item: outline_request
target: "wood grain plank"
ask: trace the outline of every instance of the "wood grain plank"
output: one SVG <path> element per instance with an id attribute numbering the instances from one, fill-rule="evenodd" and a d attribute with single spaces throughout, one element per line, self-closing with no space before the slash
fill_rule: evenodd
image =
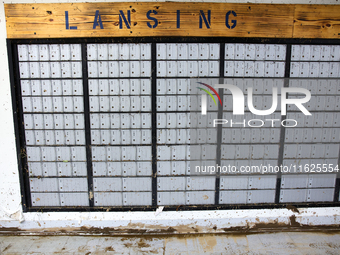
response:
<path id="1" fill-rule="evenodd" d="M 90 37 L 137 37 L 160 36 L 187 36 L 204 37 L 209 36 L 224 37 L 245 37 L 288 38 L 292 37 L 293 27 L 294 5 L 253 4 L 200 3 L 153 2 L 149 3 L 116 3 L 89 3 L 37 4 L 6 4 L 5 9 L 8 38 L 47 38 Z M 126 16 L 127 10 L 131 10 L 131 28 L 127 29 L 123 24 L 123 29 L 119 29 L 119 10 L 123 10 Z M 209 30 L 203 23 L 203 28 L 199 28 L 200 9 L 207 15 L 207 10 L 211 10 L 211 26 Z M 229 16 L 237 21 L 235 28 L 231 29 L 226 26 L 226 15 L 227 11 L 234 11 L 238 17 Z M 157 18 L 159 25 L 155 28 L 149 28 L 146 23 L 155 24 L 145 16 L 149 10 L 156 11 L 157 15 L 150 15 Z M 93 30 L 93 25 L 96 9 L 100 13 L 104 28 L 97 27 Z M 66 30 L 65 21 L 65 11 L 68 11 L 70 26 L 77 26 L 77 30 Z M 181 16 L 180 28 L 177 28 L 176 10 L 180 10 Z M 229 25 L 233 24 L 229 21 Z"/>
<path id="2" fill-rule="evenodd" d="M 340 38 L 340 5 L 296 5 L 295 8 L 294 26 L 293 37 L 296 38 L 323 38 L 336 39 Z"/>

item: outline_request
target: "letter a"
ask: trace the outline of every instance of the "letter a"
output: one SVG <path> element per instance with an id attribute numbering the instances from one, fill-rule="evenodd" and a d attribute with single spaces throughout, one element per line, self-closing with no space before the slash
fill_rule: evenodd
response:
<path id="1" fill-rule="evenodd" d="M 103 29 L 103 25 L 100 14 L 99 15 L 99 10 L 96 10 L 94 21 L 93 25 L 93 29 L 96 29 L 97 26 L 100 26 L 101 29 Z"/>

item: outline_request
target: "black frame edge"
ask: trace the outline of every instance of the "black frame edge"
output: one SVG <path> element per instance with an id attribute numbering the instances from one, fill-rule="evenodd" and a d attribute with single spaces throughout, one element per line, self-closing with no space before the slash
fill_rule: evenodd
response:
<path id="1" fill-rule="evenodd" d="M 87 45 L 85 42 L 81 43 L 82 65 L 83 88 L 84 106 L 85 133 L 86 154 L 87 166 L 87 177 L 88 189 L 89 205 L 90 207 L 94 207 L 94 201 L 93 184 L 92 161 L 92 157 L 91 136 L 90 113 L 89 100 L 90 100 L 89 96 L 88 85 L 88 78 L 87 55 Z"/>
<path id="2" fill-rule="evenodd" d="M 11 91 L 12 97 L 12 106 L 13 114 L 14 130 L 15 138 L 18 169 L 20 186 L 21 196 L 21 200 L 23 212 L 28 212 L 28 208 L 30 208 L 32 204 L 31 203 L 30 191 L 29 176 L 27 165 L 27 157 L 26 152 L 21 149 L 25 147 L 25 134 L 23 125 L 23 111 L 18 111 L 18 107 L 22 109 L 22 103 L 16 98 L 21 98 L 21 93 L 20 86 L 18 78 L 20 76 L 18 68 L 18 54 L 17 49 L 14 45 L 11 40 L 7 39 L 6 41 L 7 45 L 8 60 Z M 19 123 L 22 123 L 20 126 Z"/>
<path id="3" fill-rule="evenodd" d="M 224 84 L 224 65 L 225 59 L 224 61 L 225 53 L 225 43 L 221 42 L 223 43 L 218 44 L 220 45 L 219 68 L 219 84 Z M 217 128 L 217 133 L 216 164 L 221 167 L 221 154 L 222 134 L 222 125 L 218 125 Z M 215 206 L 219 205 L 220 195 L 220 173 L 216 171 L 215 190 Z M 223 98 L 224 90 L 219 88 L 218 92 L 220 96 L 222 102 L 222 106 L 218 104 L 218 119 L 222 119 L 223 117 L 223 102 L 224 104 Z"/>
<path id="4" fill-rule="evenodd" d="M 288 87 L 289 85 L 289 81 L 288 79 L 290 75 L 291 52 L 291 44 L 287 44 L 286 47 L 285 69 L 284 82 L 284 87 Z M 280 148 L 279 146 L 278 164 L 279 168 L 283 163 L 285 139 L 285 128 L 282 124 L 281 126 L 280 131 L 280 138 L 279 142 Z M 277 174 L 276 186 L 275 197 L 275 203 L 279 204 L 280 202 L 281 183 L 281 179 L 282 173 L 279 171 Z M 282 122 L 285 118 L 286 120 L 286 115 L 281 115 L 281 120 Z"/>
<path id="5" fill-rule="evenodd" d="M 157 193 L 157 62 L 156 51 L 157 51 L 155 42 L 154 42 L 152 43 L 151 44 L 151 83 L 152 81 L 151 88 L 151 98 L 152 106 L 151 104 L 152 114 L 151 124 L 152 126 L 152 181 L 152 206 L 157 206 L 157 200 L 158 202 Z"/>

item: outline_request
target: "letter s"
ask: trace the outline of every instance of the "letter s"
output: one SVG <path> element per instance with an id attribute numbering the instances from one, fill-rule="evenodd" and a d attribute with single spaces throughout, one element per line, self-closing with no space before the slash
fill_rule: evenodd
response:
<path id="1" fill-rule="evenodd" d="M 155 17 L 151 17 L 150 14 L 152 13 L 156 15 L 157 13 L 158 12 L 154 10 L 150 10 L 146 13 L 148 14 L 146 15 L 148 19 L 153 21 L 156 23 L 152 26 L 149 21 L 148 23 L 147 21 L 147 26 L 150 28 L 156 28 L 158 25 L 158 21 Z"/>

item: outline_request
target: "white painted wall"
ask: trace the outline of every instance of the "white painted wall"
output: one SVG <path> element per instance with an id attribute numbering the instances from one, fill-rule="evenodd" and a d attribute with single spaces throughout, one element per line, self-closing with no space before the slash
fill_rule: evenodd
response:
<path id="1" fill-rule="evenodd" d="M 111 212 L 71 213 L 22 213 L 19 179 L 16 153 L 12 106 L 10 88 L 6 41 L 6 28 L 4 10 L 4 3 L 39 3 L 84 2 L 79 0 L 31 1 L 6 0 L 0 3 L 0 112 L 1 119 L 0 127 L 0 227 L 17 227 L 22 229 L 39 231 L 44 228 L 74 228 L 84 226 L 107 227 L 117 227 L 122 229 L 141 228 L 155 229 L 173 227 L 183 232 L 192 231 L 191 226 L 198 227 L 200 232 L 212 232 L 212 227 L 216 225 L 218 229 L 239 226 L 251 226 L 259 222 L 271 222 L 275 220 L 279 223 L 289 224 L 289 218 L 295 213 L 297 222 L 312 225 L 333 225 L 340 224 L 340 208 L 318 208 L 302 209 L 299 214 L 284 209 L 268 210 L 248 210 L 188 212 L 163 212 L 156 216 L 154 212 Z M 195 0 L 191 2 L 263 3 L 284 4 L 290 3 L 299 4 L 339 4 L 338 0 L 237 0 L 219 1 L 203 0 L 199 1 Z M 85 2 L 110 2 L 106 0 L 89 0 Z"/>

